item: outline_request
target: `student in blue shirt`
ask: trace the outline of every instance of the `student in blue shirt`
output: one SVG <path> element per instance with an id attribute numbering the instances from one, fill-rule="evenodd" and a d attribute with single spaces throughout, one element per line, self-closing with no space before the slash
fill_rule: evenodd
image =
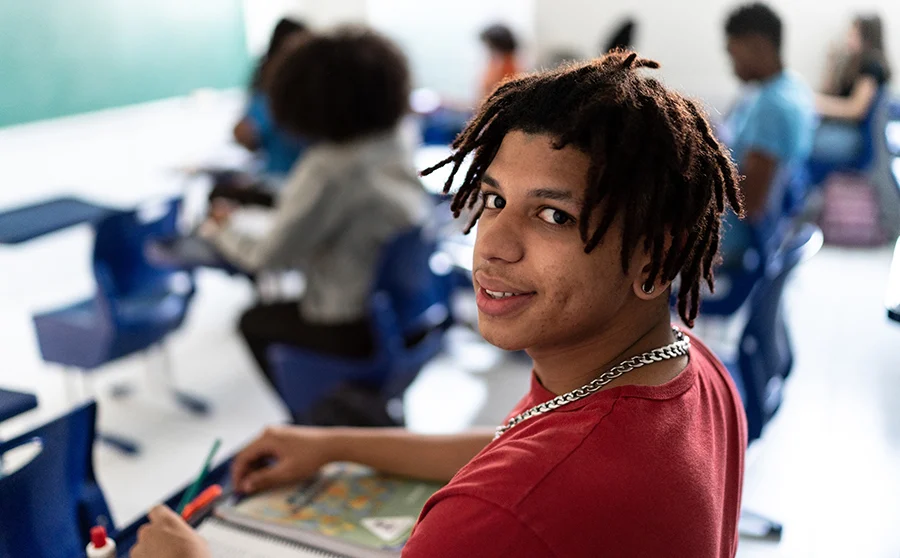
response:
<path id="1" fill-rule="evenodd" d="M 749 234 L 758 233 L 764 243 L 774 234 L 781 213 L 789 178 L 803 166 L 811 150 L 816 120 L 812 92 L 799 76 L 785 69 L 781 55 L 782 23 L 778 15 L 767 6 L 757 3 L 740 7 L 730 15 L 726 23 L 727 46 L 735 75 L 743 82 L 753 86 L 731 112 L 726 124 L 730 138 L 730 147 L 743 179 L 741 184 L 748 224 L 740 223 L 732 214 L 727 218 L 725 241 L 723 245 L 723 257 L 727 266 L 751 242 Z"/>
<path id="2" fill-rule="evenodd" d="M 260 205 L 270 207 L 274 205 L 274 194 L 297 161 L 307 148 L 307 142 L 295 134 L 290 133 L 276 124 L 272 117 L 269 96 L 266 90 L 279 55 L 285 45 L 309 33 L 307 26 L 302 22 L 285 18 L 279 21 L 273 32 L 267 52 L 261 59 L 251 81 L 248 104 L 245 113 L 235 126 L 233 132 L 235 141 L 247 149 L 259 155 L 263 162 L 262 179 L 241 173 L 228 172 L 216 176 L 216 184 L 209 197 L 211 203 L 222 200 L 241 205 Z"/>

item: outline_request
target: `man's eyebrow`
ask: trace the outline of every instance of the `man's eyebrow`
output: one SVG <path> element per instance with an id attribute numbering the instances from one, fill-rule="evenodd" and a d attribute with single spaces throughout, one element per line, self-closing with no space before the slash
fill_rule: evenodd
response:
<path id="1" fill-rule="evenodd" d="M 486 173 L 482 175 L 481 181 L 495 189 L 502 190 L 502 189 L 498 181 Z"/>
<path id="2" fill-rule="evenodd" d="M 577 197 L 569 190 L 556 188 L 537 188 L 528 191 L 528 197 L 545 199 L 578 204 L 582 203 L 581 199 Z M 483 174 L 481 180 L 483 183 L 492 188 L 502 191 L 499 181 L 487 174 Z"/>
<path id="3" fill-rule="evenodd" d="M 581 203 L 569 190 L 548 188 L 537 188 L 529 191 L 528 196 L 564 202 Z"/>

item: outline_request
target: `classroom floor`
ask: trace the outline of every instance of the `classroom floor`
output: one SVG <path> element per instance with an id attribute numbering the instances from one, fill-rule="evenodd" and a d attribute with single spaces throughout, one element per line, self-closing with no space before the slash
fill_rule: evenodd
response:
<path id="1" fill-rule="evenodd" d="M 900 325 L 886 321 L 882 301 L 891 255 L 890 249 L 846 250 L 827 248 L 799 270 L 787 293 L 797 363 L 781 411 L 748 454 L 744 494 L 744 507 L 782 521 L 786 527 L 780 544 L 742 540 L 739 557 L 900 557 L 900 369 Z M 286 418 L 282 407 L 259 379 L 233 328 L 238 314 L 251 302 L 252 290 L 245 281 L 211 271 L 198 274 L 199 290 L 185 326 L 169 341 L 168 350 L 178 386 L 206 396 L 215 407 L 211 417 L 197 418 L 173 404 L 161 378 L 162 355 L 152 354 L 125 359 L 95 374 L 92 387 L 100 402 L 100 429 L 139 439 L 144 451 L 138 458 L 126 457 L 98 444 L 95 455 L 98 474 L 118 525 L 125 525 L 195 474 L 214 436 L 224 439 L 223 456 L 237 449 L 266 425 Z M 238 96 L 211 95 L 0 131 L 0 167 L 4 173 L 0 209 L 62 193 L 75 193 L 108 203 L 125 205 L 183 190 L 186 184 L 173 169 L 181 165 L 240 157 L 225 145 L 230 120 L 240 108 Z M 37 392 L 41 407 L 1 426 L 0 436 L 8 437 L 67 410 L 80 390 L 64 372 L 40 361 L 29 315 L 91 294 L 93 287 L 89 264 L 92 235 L 88 227 L 78 227 L 16 247 L 0 247 L 0 386 Z M 447 352 L 427 367 L 407 395 L 406 405 L 410 427 L 423 432 L 453 432 L 472 424 L 495 425 L 528 387 L 529 365 L 522 356 L 502 354 L 462 327 L 452 330 Z M 111 388 L 127 381 L 137 388 L 127 399 L 112 398 Z M 707 323 L 704 334 L 714 336 L 721 326 Z"/>

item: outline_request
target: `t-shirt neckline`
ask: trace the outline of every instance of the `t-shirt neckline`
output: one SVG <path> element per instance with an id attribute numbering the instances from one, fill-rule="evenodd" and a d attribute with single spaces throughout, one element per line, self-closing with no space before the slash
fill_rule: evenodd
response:
<path id="1" fill-rule="evenodd" d="M 684 369 L 674 378 L 664 384 L 656 385 L 624 385 L 608 388 L 557 409 L 555 412 L 575 411 L 589 404 L 602 400 L 628 397 L 655 400 L 665 400 L 675 398 L 689 389 L 694 383 L 698 374 L 697 365 L 694 359 L 690 359 Z M 545 388 L 532 369 L 531 376 L 531 386 L 527 397 L 529 407 L 543 403 L 558 396 Z"/>

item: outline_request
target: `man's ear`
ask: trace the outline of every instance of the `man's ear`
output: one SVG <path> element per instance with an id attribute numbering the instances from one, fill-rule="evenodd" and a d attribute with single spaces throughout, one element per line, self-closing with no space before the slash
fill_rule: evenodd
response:
<path id="1" fill-rule="evenodd" d="M 635 296 L 643 300 L 653 300 L 666 293 L 672 281 L 664 281 L 658 272 L 655 281 L 650 282 L 650 274 L 652 266 L 652 246 L 645 250 L 645 242 L 641 238 L 631 260 L 632 280 L 632 286 Z M 666 254 L 672 243 L 672 237 L 668 232 L 665 236 L 665 244 L 662 254 Z"/>

